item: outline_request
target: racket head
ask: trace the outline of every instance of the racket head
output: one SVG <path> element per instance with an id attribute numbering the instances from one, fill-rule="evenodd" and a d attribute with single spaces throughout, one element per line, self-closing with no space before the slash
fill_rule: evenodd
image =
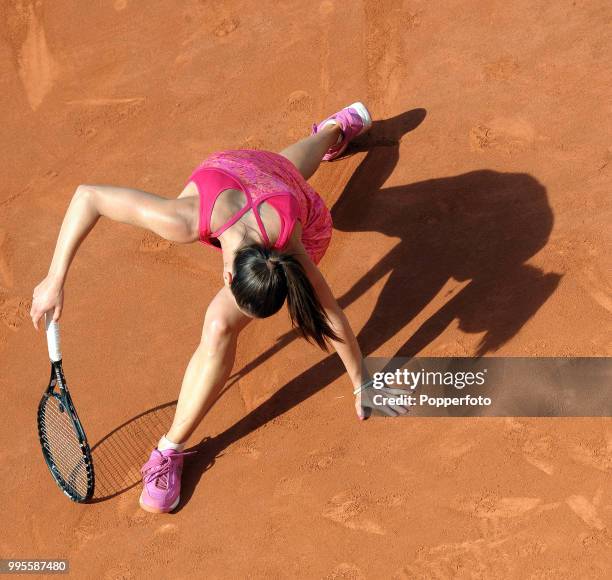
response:
<path id="1" fill-rule="evenodd" d="M 60 489 L 73 501 L 80 503 L 86 502 L 93 496 L 94 486 L 94 473 L 91 452 L 83 429 L 66 386 L 60 362 L 53 362 L 49 387 L 42 397 L 38 407 L 37 418 L 38 432 L 43 456 L 52 476 Z"/>

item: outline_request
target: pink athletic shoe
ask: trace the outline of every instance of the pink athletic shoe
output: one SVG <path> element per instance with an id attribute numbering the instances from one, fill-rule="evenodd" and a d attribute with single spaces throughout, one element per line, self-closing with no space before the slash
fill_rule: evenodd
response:
<path id="1" fill-rule="evenodd" d="M 351 140 L 370 129 L 372 123 L 371 116 L 365 105 L 361 102 L 355 102 L 329 117 L 317 125 L 313 123 L 312 132 L 313 135 L 317 133 L 330 121 L 335 121 L 340 125 L 342 132 L 342 138 L 340 142 L 330 147 L 322 159 L 324 161 L 329 161 L 334 159 L 342 154 Z"/>
<path id="2" fill-rule="evenodd" d="M 183 457 L 196 452 L 178 452 L 172 449 L 161 451 L 154 449 L 151 454 L 149 460 L 143 465 L 141 472 L 143 479 L 143 488 L 139 502 L 141 508 L 152 513 L 167 513 L 176 508 L 180 500 L 180 491 Z"/>

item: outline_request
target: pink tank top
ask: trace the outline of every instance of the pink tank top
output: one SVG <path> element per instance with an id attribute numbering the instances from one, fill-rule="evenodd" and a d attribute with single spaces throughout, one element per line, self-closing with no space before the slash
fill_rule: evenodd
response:
<path id="1" fill-rule="evenodd" d="M 199 236 L 202 243 L 222 250 L 217 238 L 252 208 L 254 216 L 266 245 L 270 248 L 270 241 L 257 209 L 260 204 L 265 201 L 275 208 L 280 218 L 281 227 L 278 239 L 272 247 L 280 250 L 284 248 L 290 237 L 296 222 L 299 218 L 300 212 L 298 201 L 291 193 L 274 192 L 257 196 L 255 200 L 248 189 L 237 177 L 222 169 L 215 167 L 199 167 L 191 176 L 189 180 L 194 182 L 199 190 L 200 199 Z M 224 224 L 214 232 L 211 231 L 211 215 L 216 200 L 223 190 L 234 189 L 241 190 L 246 195 L 246 204 Z"/>

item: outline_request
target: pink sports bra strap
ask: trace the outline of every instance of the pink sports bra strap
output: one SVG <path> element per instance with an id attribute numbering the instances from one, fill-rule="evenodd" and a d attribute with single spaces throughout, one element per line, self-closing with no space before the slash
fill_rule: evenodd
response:
<path id="1" fill-rule="evenodd" d="M 209 233 L 209 237 L 214 237 L 216 238 L 235 223 L 250 209 L 251 205 L 248 201 L 247 204 L 235 214 L 224 224 L 214 232 Z"/>
<path id="2" fill-rule="evenodd" d="M 263 223 L 259 214 L 257 206 L 253 205 L 252 200 L 249 195 L 249 202 L 251 207 L 253 207 L 253 213 L 256 219 L 262 235 L 267 245 L 270 245 L 270 241 L 263 225 Z"/>
<path id="3" fill-rule="evenodd" d="M 253 202 L 252 198 L 247 189 L 242 189 L 247 198 L 247 203 L 222 226 L 210 234 L 210 237 L 217 237 L 234 224 L 246 213 L 252 208 L 256 220 L 265 243 L 269 245 L 270 241 L 260 216 L 257 210 L 257 206 Z"/>

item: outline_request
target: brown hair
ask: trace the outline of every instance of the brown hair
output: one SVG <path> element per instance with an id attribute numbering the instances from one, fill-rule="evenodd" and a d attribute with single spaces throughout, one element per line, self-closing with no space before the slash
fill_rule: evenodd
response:
<path id="1" fill-rule="evenodd" d="M 266 318 L 279 311 L 286 298 L 292 325 L 306 341 L 315 343 L 324 350 L 328 351 L 327 339 L 344 342 L 331 327 L 327 314 L 321 305 L 303 267 L 293 254 L 280 252 L 257 243 L 253 243 L 242 247 L 235 253 L 234 264 L 234 274 L 231 285 L 231 290 L 240 308 L 257 318 Z"/>

